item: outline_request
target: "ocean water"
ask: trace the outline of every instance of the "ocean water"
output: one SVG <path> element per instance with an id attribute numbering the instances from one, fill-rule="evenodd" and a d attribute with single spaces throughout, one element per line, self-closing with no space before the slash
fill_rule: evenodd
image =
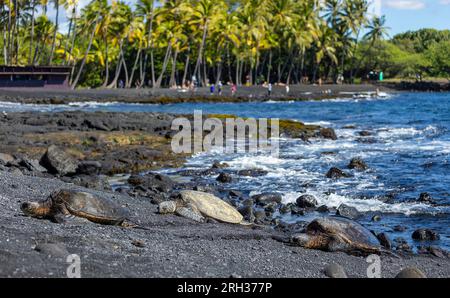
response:
<path id="1" fill-rule="evenodd" d="M 93 102 L 89 103 L 53 106 L 0 103 L 0 111 L 59 111 L 63 110 L 167 112 L 187 114 L 199 109 L 206 113 L 234 114 L 244 117 L 292 119 L 334 128 L 338 137 L 338 141 L 313 139 L 309 145 L 300 140 L 282 139 L 280 143 L 280 154 L 278 158 L 265 154 L 223 154 L 215 151 L 194 155 L 187 163 L 187 168 L 200 169 L 209 168 L 214 160 L 226 162 L 235 170 L 254 168 L 267 170 L 270 174 L 260 177 L 238 177 L 229 188 L 244 190 L 252 194 L 264 192 L 281 192 L 285 203 L 294 202 L 301 194 L 313 194 L 318 200 L 320 205 L 335 207 L 344 204 L 355 207 L 365 215 L 358 221 L 377 232 L 386 232 L 392 240 L 402 236 L 414 246 L 432 244 L 450 249 L 450 93 L 402 93 L 393 95 L 387 99 L 356 100 L 344 98 L 324 101 L 245 103 L 211 103 L 159 105 L 126 104 L 116 103 L 101 104 Z M 429 228 L 439 232 L 441 240 L 431 243 L 412 242 L 411 233 L 417 228 Z M 324 177 L 330 167 L 339 167 L 353 174 L 351 178 L 332 180 Z M 361 157 L 368 165 L 370 169 L 364 172 L 349 171 L 345 167 L 353 157 Z M 428 192 L 436 202 L 435 206 L 416 201 L 421 192 Z M 284 220 L 291 222 L 308 219 L 319 215 L 312 213 L 306 217 L 278 215 Z M 403 232 L 396 232 L 392 229 L 397 225 L 405 226 L 407 230 Z M 371 222 L 373 214 L 380 214 L 383 219 L 378 222 Z M 360 131 L 368 131 L 371 136 L 360 136 Z M 384 203 L 385 196 L 390 196 L 392 200 Z M 206 177 L 213 181 L 216 176 Z M 169 174 L 175 171 L 167 170 Z"/>

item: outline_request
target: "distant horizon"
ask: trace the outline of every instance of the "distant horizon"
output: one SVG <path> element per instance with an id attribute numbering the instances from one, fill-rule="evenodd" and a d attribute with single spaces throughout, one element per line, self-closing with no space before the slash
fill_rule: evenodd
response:
<path id="1" fill-rule="evenodd" d="M 409 31 L 414 31 L 422 29 L 450 30 L 450 0 L 371 0 L 372 4 L 370 10 L 375 15 L 386 15 L 386 26 L 389 27 L 389 37 Z M 66 17 L 66 12 L 60 7 L 60 31 L 67 32 L 68 24 Z M 55 20 L 55 11 L 51 3 L 49 3 L 48 10 L 48 15 L 51 20 Z M 80 8 L 86 5 L 92 0 L 79 0 Z M 122 2 L 135 5 L 136 0 L 126 0 Z"/>

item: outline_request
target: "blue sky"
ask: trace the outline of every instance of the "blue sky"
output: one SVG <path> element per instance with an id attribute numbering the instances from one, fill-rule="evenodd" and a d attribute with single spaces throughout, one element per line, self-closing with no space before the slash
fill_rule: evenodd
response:
<path id="1" fill-rule="evenodd" d="M 450 0 L 371 0 L 373 4 L 371 9 L 372 13 L 386 15 L 387 22 L 387 26 L 391 28 L 390 33 L 391 36 L 405 31 L 423 28 L 450 29 Z M 67 26 L 64 12 L 62 11 L 61 15 L 62 30 Z M 80 4 L 84 5 L 90 1 L 88 0 L 79 0 Z M 135 0 L 126 0 L 124 1 L 130 4 L 135 2 Z M 49 14 L 54 16 L 54 10 L 50 9 Z"/>

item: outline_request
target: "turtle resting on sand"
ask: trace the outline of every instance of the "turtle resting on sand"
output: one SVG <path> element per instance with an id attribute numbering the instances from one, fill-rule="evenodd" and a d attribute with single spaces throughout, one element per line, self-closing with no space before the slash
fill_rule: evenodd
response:
<path id="1" fill-rule="evenodd" d="M 128 220 L 128 212 L 123 208 L 111 200 L 88 193 L 79 191 L 64 189 L 53 193 L 45 200 L 38 202 L 26 202 L 21 204 L 21 209 L 26 215 L 38 218 L 44 218 L 49 219 L 55 222 L 61 223 L 74 217 L 83 218 L 95 223 L 109 225 L 114 225 L 131 228 L 141 228 Z"/>
<path id="2" fill-rule="evenodd" d="M 199 222 L 205 222 L 207 218 L 211 218 L 220 222 L 227 223 L 249 225 L 251 224 L 243 221 L 243 216 L 233 207 L 219 198 L 211 194 L 197 191 L 190 191 L 186 190 L 180 192 L 179 196 L 173 201 L 166 201 L 159 204 L 159 213 L 164 214 L 169 214 L 173 213 L 193 220 Z"/>
<path id="3" fill-rule="evenodd" d="M 299 234 L 293 235 L 289 241 L 294 244 L 310 249 L 317 249 L 332 252 L 341 251 L 353 254 L 379 254 L 382 250 L 378 239 L 368 230 L 356 222 L 342 217 L 322 217 L 314 220 L 308 224 L 304 232 Z"/>

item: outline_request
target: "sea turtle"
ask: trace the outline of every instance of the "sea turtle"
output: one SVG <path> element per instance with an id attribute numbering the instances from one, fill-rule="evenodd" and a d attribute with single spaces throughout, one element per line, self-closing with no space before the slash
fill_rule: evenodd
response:
<path id="1" fill-rule="evenodd" d="M 132 228 L 142 228 L 130 221 L 128 213 L 126 210 L 114 202 L 103 197 L 96 196 L 90 193 L 67 189 L 63 189 L 52 193 L 47 199 L 39 202 L 26 202 L 21 204 L 21 209 L 26 215 L 38 218 L 45 218 L 60 223 L 75 217 L 82 218 L 98 224 L 113 225 Z"/>
<path id="2" fill-rule="evenodd" d="M 311 249 L 317 249 L 331 252 L 340 251 L 355 254 L 379 254 L 382 250 L 378 239 L 369 231 L 361 225 L 356 222 L 346 218 L 340 217 L 325 217 L 321 218 L 318 218 L 309 223 L 303 233 L 293 235 L 290 240 L 294 244 Z"/>
<path id="3" fill-rule="evenodd" d="M 243 216 L 233 207 L 219 198 L 211 194 L 203 192 L 186 190 L 180 192 L 176 199 L 172 201 L 166 201 L 159 204 L 159 213 L 166 214 L 175 213 L 179 215 L 193 220 L 199 222 L 205 222 L 207 218 L 211 218 L 221 222 L 227 223 L 248 225 L 250 224 L 243 221 Z"/>

